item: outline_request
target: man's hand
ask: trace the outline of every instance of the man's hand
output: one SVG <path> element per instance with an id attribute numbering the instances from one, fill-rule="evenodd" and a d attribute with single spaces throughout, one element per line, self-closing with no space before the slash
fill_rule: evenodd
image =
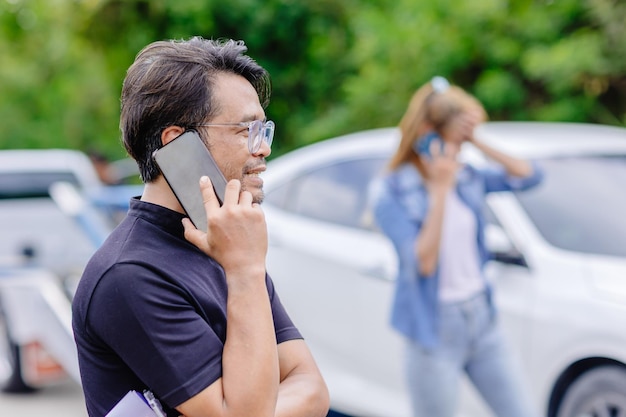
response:
<path id="1" fill-rule="evenodd" d="M 239 180 L 232 180 L 227 183 L 223 206 L 220 205 L 208 177 L 201 177 L 200 186 L 207 216 L 208 228 L 207 233 L 197 230 L 187 218 L 183 220 L 185 231 L 185 238 L 214 259 L 229 273 L 246 276 L 244 272 L 249 272 L 249 268 L 265 268 L 265 260 L 268 246 L 267 229 L 263 211 L 257 203 L 253 203 L 251 194 L 247 191 L 242 192 Z"/>
<path id="2" fill-rule="evenodd" d="M 268 246 L 266 225 L 264 215 L 258 204 L 254 203 L 251 194 L 241 190 L 240 180 L 230 180 L 226 186 L 224 202 L 221 207 L 207 176 L 199 181 L 207 217 L 208 229 L 206 234 L 192 226 L 190 219 L 184 219 L 185 238 L 214 259 L 223 267 L 228 288 L 226 309 L 227 319 L 226 338 L 222 355 L 222 376 L 207 388 L 177 407 L 178 411 L 188 417 L 236 417 L 240 416 L 275 417 L 280 373 L 276 337 L 270 301 L 266 284 L 265 261 Z"/>

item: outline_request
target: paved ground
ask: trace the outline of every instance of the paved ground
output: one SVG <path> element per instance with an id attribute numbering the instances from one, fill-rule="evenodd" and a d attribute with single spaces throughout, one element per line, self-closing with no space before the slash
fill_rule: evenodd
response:
<path id="1" fill-rule="evenodd" d="M 48 387 L 35 393 L 27 394 L 12 394 L 0 393 L 0 416 L 5 417 L 17 416 L 22 417 L 88 417 L 84 407 L 82 392 L 79 386 L 71 382 L 66 384 L 52 387 Z M 330 412 L 328 417 L 349 417 L 342 414 Z"/>
<path id="2" fill-rule="evenodd" d="M 22 417 L 88 417 L 84 405 L 82 392 L 79 386 L 71 382 L 66 384 L 52 387 L 48 387 L 35 393 L 27 394 L 12 394 L 0 393 L 0 415 L 3 417 L 17 416 Z"/>

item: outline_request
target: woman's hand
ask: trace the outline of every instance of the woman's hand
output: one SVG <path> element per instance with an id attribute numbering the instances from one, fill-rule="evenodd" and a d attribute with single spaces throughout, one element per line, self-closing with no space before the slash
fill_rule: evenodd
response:
<path id="1" fill-rule="evenodd" d="M 450 142 L 460 144 L 465 141 L 474 142 L 473 132 L 476 126 L 482 122 L 482 114 L 477 111 L 467 111 L 460 114 L 451 121 L 446 128 L 443 129 L 443 133 L 449 143 Z"/>
<path id="2" fill-rule="evenodd" d="M 448 143 L 446 142 L 442 151 L 438 143 L 431 144 L 430 151 L 430 157 L 424 160 L 424 164 L 428 175 L 428 187 L 430 191 L 447 193 L 447 191 L 454 187 L 456 183 L 456 175 L 460 165 L 457 161 L 457 155 L 459 151 L 459 146 L 454 143 Z"/>

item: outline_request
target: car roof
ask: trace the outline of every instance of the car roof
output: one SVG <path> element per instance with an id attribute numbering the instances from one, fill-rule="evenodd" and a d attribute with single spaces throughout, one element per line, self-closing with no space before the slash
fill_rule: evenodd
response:
<path id="1" fill-rule="evenodd" d="M 486 122 L 477 127 L 474 133 L 476 137 L 501 150 L 525 158 L 542 158 L 562 156 L 619 154 L 626 154 L 626 128 L 605 125 L 557 122 Z M 331 152 L 334 160 L 341 160 L 343 156 L 353 158 L 360 155 L 372 156 L 377 154 L 390 155 L 400 138 L 400 131 L 394 127 L 359 131 L 325 140 L 294 150 L 271 161 L 271 171 L 296 161 L 300 164 L 306 165 L 308 161 L 317 161 Z"/>
<path id="2" fill-rule="evenodd" d="M 476 137 L 500 149 L 521 157 L 530 158 L 540 158 L 591 155 L 626 154 L 626 128 L 613 126 L 583 123 L 549 122 L 488 122 L 478 127 L 475 132 Z"/>
<path id="3" fill-rule="evenodd" d="M 84 185 L 96 185 L 100 183 L 94 168 L 88 157 L 83 153 L 77 150 L 67 149 L 16 149 L 14 150 L 4 150 L 0 151 L 0 173 L 37 173 L 60 172 L 68 172 L 75 173 L 80 182 Z"/>
<path id="4" fill-rule="evenodd" d="M 80 151 L 68 149 L 15 149 L 11 150 L 0 150 L 0 159 L 1 163 L 0 169 L 7 171 L 26 169 L 31 170 L 35 169 L 46 170 L 51 169 L 66 170 L 71 167 L 78 161 L 83 162 L 87 157 Z"/>
<path id="5" fill-rule="evenodd" d="M 272 167 L 264 175 L 273 175 L 272 171 L 279 171 L 295 163 L 302 166 L 317 162 L 321 159 L 325 159 L 332 152 L 332 161 L 338 161 L 345 157 L 351 159 L 360 156 L 365 156 L 382 155 L 387 158 L 394 148 L 395 144 L 399 141 L 399 131 L 395 128 L 380 128 L 375 129 L 360 131 L 336 137 L 318 142 L 293 150 L 270 161 L 267 165 Z"/>

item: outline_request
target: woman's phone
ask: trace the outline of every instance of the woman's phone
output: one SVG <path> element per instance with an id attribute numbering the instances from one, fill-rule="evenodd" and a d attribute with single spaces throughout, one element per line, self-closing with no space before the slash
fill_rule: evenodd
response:
<path id="1" fill-rule="evenodd" d="M 417 139 L 414 144 L 414 149 L 418 155 L 422 155 L 427 157 L 431 157 L 431 147 L 433 143 L 437 143 L 443 153 L 444 145 L 443 141 L 436 132 L 430 131 Z"/>
<path id="2" fill-rule="evenodd" d="M 197 229 L 207 231 L 207 223 L 203 200 L 199 186 L 199 181 L 202 176 L 207 175 L 210 179 L 220 204 L 223 203 L 226 184 L 227 182 L 209 151 L 196 131 L 190 129 L 153 153 L 153 157 L 178 200 Z"/>

